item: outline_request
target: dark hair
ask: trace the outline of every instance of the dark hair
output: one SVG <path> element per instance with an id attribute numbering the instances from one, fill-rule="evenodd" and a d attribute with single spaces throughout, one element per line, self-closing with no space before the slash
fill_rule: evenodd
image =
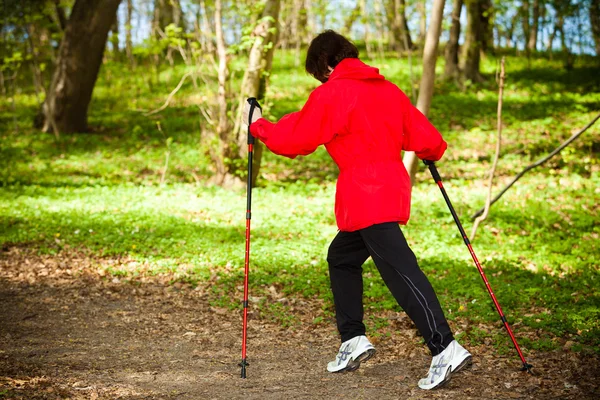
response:
<path id="1" fill-rule="evenodd" d="M 329 72 L 328 67 L 335 68 L 344 58 L 358 58 L 359 53 L 355 45 L 343 36 L 332 30 L 326 30 L 314 38 L 311 42 L 307 52 L 305 67 L 306 71 L 314 77 L 323 83 L 327 81 Z"/>

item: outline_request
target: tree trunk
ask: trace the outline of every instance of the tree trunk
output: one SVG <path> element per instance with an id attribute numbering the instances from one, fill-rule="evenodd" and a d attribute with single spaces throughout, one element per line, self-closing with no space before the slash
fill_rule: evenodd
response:
<path id="1" fill-rule="evenodd" d="M 548 38 L 546 49 L 547 52 L 551 53 L 552 51 L 553 43 L 555 39 L 558 29 L 556 24 L 554 24 L 552 30 L 552 31 Z"/>
<path id="2" fill-rule="evenodd" d="M 509 24 L 508 28 L 506 32 L 506 47 L 509 48 L 513 48 L 515 44 L 514 39 L 513 41 L 514 36 L 514 32 L 516 24 L 514 20 L 509 23 Z"/>
<path id="3" fill-rule="evenodd" d="M 388 24 L 390 27 L 390 47 L 396 51 L 408 50 L 412 49 L 413 45 L 409 30 L 406 17 L 406 0 L 388 0 L 386 4 L 386 12 L 388 19 Z"/>
<path id="4" fill-rule="evenodd" d="M 55 6 L 56 15 L 58 20 L 60 29 L 63 31 L 66 29 L 67 21 L 64 8 L 63 7 L 60 3 L 60 0 L 54 0 Z"/>
<path id="5" fill-rule="evenodd" d="M 374 58 L 370 39 L 370 28 L 369 30 L 370 22 L 370 17 L 368 13 L 366 0 L 360 0 L 360 7 L 362 16 L 362 20 L 364 28 L 364 39 L 365 47 L 367 58 L 372 59 Z"/>
<path id="6" fill-rule="evenodd" d="M 87 113 L 93 90 L 101 65 L 108 34 L 115 17 L 117 9 L 121 0 L 76 0 L 60 46 L 58 59 L 52 82 L 43 109 L 45 119 L 43 129 L 47 131 L 62 132 L 66 133 L 87 131 Z"/>
<path id="7" fill-rule="evenodd" d="M 172 24 L 185 30 L 185 22 L 182 16 L 182 8 L 179 0 L 155 0 L 154 5 L 154 25 L 162 30 L 164 30 L 168 25 Z"/>
<path id="8" fill-rule="evenodd" d="M 427 33 L 423 55 L 423 72 L 420 84 L 419 96 L 417 102 L 417 107 L 426 117 L 430 108 L 432 98 L 434 89 L 435 75 L 435 69 L 437 57 L 437 51 L 441 29 L 445 0 L 434 0 L 432 10 L 430 23 Z M 403 162 L 410 176 L 412 185 L 414 183 L 419 160 L 413 152 L 405 152 Z"/>
<path id="9" fill-rule="evenodd" d="M 531 31 L 529 22 L 530 14 L 529 8 L 530 8 L 529 0 L 523 0 L 522 3 L 520 13 L 521 11 L 521 18 L 523 34 L 524 34 L 525 48 L 527 51 L 529 50 L 528 45 L 528 41 L 530 37 L 530 31 Z"/>
<path id="10" fill-rule="evenodd" d="M 589 13 L 593 37 L 595 44 L 596 55 L 600 57 L 600 0 L 591 0 L 590 3 Z"/>
<path id="11" fill-rule="evenodd" d="M 461 68 L 465 78 L 474 82 L 482 82 L 483 78 L 480 73 L 480 58 L 481 42 L 480 15 L 481 11 L 480 4 L 480 0 L 465 0 L 467 12 L 467 26 L 463 48 L 462 61 Z"/>
<path id="12" fill-rule="evenodd" d="M 306 26 L 305 37 L 305 42 L 308 43 L 313 39 L 316 34 L 316 15 L 313 8 L 313 0 L 305 0 L 306 21 L 305 26 Z"/>
<path id="13" fill-rule="evenodd" d="M 125 25 L 126 33 L 126 54 L 128 59 L 131 66 L 134 66 L 135 62 L 133 53 L 132 34 L 132 23 L 133 7 L 132 0 L 127 0 L 127 6 L 126 27 Z"/>
<path id="14" fill-rule="evenodd" d="M 202 29 L 203 33 L 201 36 L 201 46 L 206 53 L 213 54 L 215 51 L 215 47 L 212 39 L 211 38 L 216 36 L 213 33 L 213 28 L 210 23 L 209 14 L 207 6 L 204 0 L 199 0 L 199 6 L 202 16 Z M 216 16 L 214 18 L 216 21 Z"/>
<path id="15" fill-rule="evenodd" d="M 350 35 L 350 34 L 352 27 L 359 17 L 360 17 L 361 13 L 361 5 L 358 1 L 352 10 L 347 16 L 344 21 L 344 24 L 342 29 L 341 34 L 345 36 Z"/>
<path id="16" fill-rule="evenodd" d="M 374 0 L 374 10 L 375 24 L 377 31 L 377 36 L 378 36 L 377 40 L 378 54 L 382 61 L 385 57 L 383 45 L 383 41 L 385 36 L 385 30 L 384 26 L 385 24 L 384 19 L 384 15 L 382 11 L 383 4 L 380 2 L 384 0 Z"/>
<path id="17" fill-rule="evenodd" d="M 530 51 L 536 51 L 537 47 L 537 43 L 539 28 L 540 11 L 540 7 L 539 0 L 534 0 L 533 5 L 533 18 L 527 46 Z"/>
<path id="18" fill-rule="evenodd" d="M 411 37 L 406 16 L 406 0 L 396 0 L 400 8 L 399 13 L 399 17 L 400 19 L 399 24 L 401 32 L 401 40 L 404 46 L 406 51 L 413 49 L 414 45 Z"/>
<path id="19" fill-rule="evenodd" d="M 303 9 L 304 1 L 302 0 L 294 0 L 294 17 L 291 28 L 292 32 L 292 38 L 294 45 L 294 62 L 295 66 L 299 66 L 301 61 L 300 51 L 302 44 L 302 34 L 301 34 L 303 25 L 302 22 L 303 18 L 306 14 Z"/>
<path id="20" fill-rule="evenodd" d="M 493 51 L 493 24 L 489 22 L 492 20 L 493 6 L 491 0 L 479 0 L 480 8 L 480 34 L 481 50 L 484 54 L 489 51 Z"/>
<path id="21" fill-rule="evenodd" d="M 259 101 L 263 101 L 266 93 L 266 89 L 268 82 L 268 77 L 271 69 L 275 46 L 277 41 L 280 4 L 280 0 L 267 0 L 262 15 L 261 21 L 255 28 L 253 32 L 254 42 L 250 52 L 248 64 L 243 80 L 240 95 L 240 113 L 245 100 L 250 97 L 256 97 Z M 253 166 L 253 174 L 252 181 L 254 185 L 259 174 L 263 149 L 263 145 L 257 141 L 254 147 Z M 237 143 L 240 157 L 245 157 L 247 138 L 247 132 L 239 127 L 236 130 L 238 133 Z"/>
<path id="22" fill-rule="evenodd" d="M 222 7 L 221 0 L 216 0 L 214 16 L 215 20 L 215 29 L 217 53 L 219 62 L 217 74 L 218 78 L 217 107 L 217 121 L 216 132 L 217 138 L 213 142 L 217 149 L 212 149 L 212 157 L 215 164 L 216 172 L 215 176 L 218 184 L 222 185 L 229 176 L 229 170 L 225 160 L 231 155 L 230 145 L 232 141 L 230 125 L 227 114 L 227 106 L 228 80 L 229 75 L 228 66 L 227 54 L 222 23 Z"/>
<path id="23" fill-rule="evenodd" d="M 291 27 L 295 18 L 294 13 L 294 4 L 289 2 L 284 2 L 281 6 L 280 14 L 279 35 L 278 47 L 284 50 L 290 49 L 292 40 L 293 40 Z"/>
<path id="24" fill-rule="evenodd" d="M 115 13 L 115 18 L 110 31 L 110 40 L 112 49 L 113 57 L 116 61 L 120 59 L 119 36 L 119 26 L 118 13 Z"/>
<path id="25" fill-rule="evenodd" d="M 418 43 L 423 44 L 426 37 L 427 29 L 427 4 L 426 0 L 418 0 L 417 5 L 417 9 L 419 13 L 419 32 Z"/>
<path id="26" fill-rule="evenodd" d="M 461 25 L 460 27 L 460 17 L 463 5 L 463 0 L 453 0 L 452 21 L 449 40 L 445 48 L 445 63 L 444 78 L 457 78 L 459 74 L 458 59 L 459 42 Z"/>

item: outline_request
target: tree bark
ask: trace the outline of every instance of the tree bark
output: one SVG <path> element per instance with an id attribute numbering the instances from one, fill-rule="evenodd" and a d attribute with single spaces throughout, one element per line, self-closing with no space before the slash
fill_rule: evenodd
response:
<path id="1" fill-rule="evenodd" d="M 118 13 L 115 13 L 115 18 L 111 27 L 110 34 L 110 40 L 114 59 L 119 60 L 120 56 L 119 39 L 119 26 Z"/>
<path id="2" fill-rule="evenodd" d="M 60 46 L 58 59 L 52 82 L 43 109 L 45 119 L 43 129 L 48 132 L 57 131 L 67 133 L 87 131 L 87 117 L 88 107 L 101 65 L 108 34 L 115 17 L 117 9 L 121 0 L 76 0 Z"/>
<path id="3" fill-rule="evenodd" d="M 212 55 L 215 51 L 215 47 L 212 39 L 210 38 L 214 37 L 213 32 L 213 28 L 211 25 L 209 17 L 209 11 L 205 1 L 203 0 L 199 0 L 199 5 L 200 11 L 202 15 L 202 28 L 203 33 L 201 36 L 201 46 L 204 51 Z M 214 19 L 216 20 L 216 16 Z"/>
<path id="4" fill-rule="evenodd" d="M 530 4 L 529 0 L 523 0 L 521 6 L 521 16 L 522 28 L 524 36 L 525 45 L 525 49 L 529 51 L 528 42 L 531 32 L 529 20 L 530 16 Z"/>
<path id="5" fill-rule="evenodd" d="M 413 49 L 414 45 L 411 37 L 406 16 L 406 0 L 396 0 L 396 2 L 399 7 L 399 23 L 401 35 L 401 41 L 407 51 Z"/>
<path id="6" fill-rule="evenodd" d="M 264 100 L 269 76 L 271 70 L 274 51 L 276 45 L 278 34 L 278 24 L 281 0 L 267 0 L 263 11 L 261 20 L 254 30 L 253 34 L 255 38 L 249 56 L 248 67 L 244 76 L 240 93 L 240 113 L 245 100 L 250 97 L 255 97 L 260 101 Z M 260 171 L 260 167 L 263 149 L 263 145 L 257 142 L 254 147 L 252 184 L 255 184 Z M 245 157 L 245 145 L 247 142 L 247 132 L 239 127 L 237 128 L 238 136 L 237 141 L 240 157 Z"/>
<path id="7" fill-rule="evenodd" d="M 492 18 L 493 9 L 492 0 L 479 0 L 480 8 L 480 34 L 481 50 L 484 54 L 489 51 L 493 51 L 493 26 L 490 22 Z"/>
<path id="8" fill-rule="evenodd" d="M 596 55 L 600 57 L 600 0 L 590 0 L 589 14 L 591 23 L 592 34 L 595 44 Z"/>
<path id="9" fill-rule="evenodd" d="M 63 31 L 66 29 L 67 21 L 64 8 L 60 4 L 60 0 L 54 0 L 55 6 L 56 15 L 58 20 L 61 31 Z"/>
<path id="10" fill-rule="evenodd" d="M 462 63 L 461 68 L 465 78 L 474 82 L 482 82 L 483 78 L 480 73 L 480 60 L 481 42 L 480 15 L 481 13 L 480 0 L 465 0 L 467 12 L 467 26 L 463 48 Z"/>
<path id="11" fill-rule="evenodd" d="M 127 0 L 127 6 L 126 27 L 125 25 L 126 33 L 126 54 L 128 59 L 131 66 L 134 66 L 135 62 L 133 53 L 132 34 L 132 23 L 133 7 L 132 0 Z"/>
<path id="12" fill-rule="evenodd" d="M 533 16 L 529 38 L 527 46 L 530 51 L 536 51 L 537 47 L 537 42 L 539 29 L 540 11 L 540 7 L 539 0 L 534 0 L 533 5 Z"/>
<path id="13" fill-rule="evenodd" d="M 305 42 L 308 43 L 313 39 L 316 33 L 317 28 L 316 27 L 316 15 L 313 8 L 313 0 L 304 0 L 304 5 L 306 13 L 305 18 L 305 28 L 306 26 L 305 35 Z"/>
<path id="14" fill-rule="evenodd" d="M 231 153 L 229 149 L 231 141 L 230 128 L 227 113 L 228 78 L 229 76 L 227 54 L 222 23 L 222 5 L 221 0 L 216 0 L 214 16 L 215 20 L 215 29 L 217 53 L 219 62 L 217 71 L 218 81 L 217 104 L 217 120 L 216 133 L 217 137 L 214 143 L 217 148 L 213 150 L 213 161 L 215 162 L 217 183 L 222 185 L 228 176 L 229 171 L 227 166 L 225 160 Z"/>
<path id="15" fill-rule="evenodd" d="M 386 4 L 386 12 L 388 19 L 388 24 L 390 27 L 390 47 L 396 51 L 404 51 L 412 49 L 413 45 L 408 26 L 406 16 L 406 0 L 388 0 Z"/>
<path id="16" fill-rule="evenodd" d="M 417 107 L 426 117 L 430 108 L 432 98 L 434 89 L 435 77 L 435 69 L 437 57 L 437 51 L 441 29 L 445 0 L 434 0 L 432 10 L 430 23 L 427 33 L 423 55 L 423 72 L 420 84 L 419 96 L 417 102 Z M 410 176 L 412 184 L 414 184 L 418 163 L 418 159 L 414 152 L 406 152 L 403 158 L 403 162 Z"/>
<path id="17" fill-rule="evenodd" d="M 461 29 L 460 22 L 460 17 L 463 5 L 463 0 L 453 0 L 452 21 L 449 40 L 445 48 L 445 67 L 444 74 L 445 78 L 457 78 L 459 74 L 458 57 L 460 30 Z"/>
<path id="18" fill-rule="evenodd" d="M 382 9 L 384 7 L 383 0 L 374 0 L 374 12 L 375 24 L 377 31 L 377 36 L 378 36 L 377 40 L 378 54 L 382 61 L 385 57 L 383 45 L 383 41 L 385 36 L 385 31 L 384 24 L 385 26 L 384 17 L 385 19 Z"/>
<path id="19" fill-rule="evenodd" d="M 294 62 L 295 66 L 299 66 L 301 61 L 300 52 L 302 44 L 302 23 L 303 17 L 307 14 L 303 12 L 304 0 L 294 0 L 294 5 L 293 9 L 294 17 L 291 28 L 292 32 L 292 38 L 294 45 Z"/>
<path id="20" fill-rule="evenodd" d="M 370 31 L 369 27 L 370 25 L 370 17 L 368 13 L 367 5 L 366 0 L 361 0 L 359 1 L 362 16 L 362 20 L 364 28 L 364 39 L 365 47 L 367 58 L 372 59 L 374 58 L 371 44 Z"/>
<path id="21" fill-rule="evenodd" d="M 163 30 L 169 25 L 172 24 L 185 30 L 185 22 L 182 16 L 182 8 L 179 0 L 155 0 L 154 5 L 154 21 L 155 26 Z"/>
<path id="22" fill-rule="evenodd" d="M 417 8 L 419 13 L 419 30 L 418 43 L 423 44 L 426 37 L 427 31 L 427 4 L 426 0 L 418 0 L 417 4 Z"/>

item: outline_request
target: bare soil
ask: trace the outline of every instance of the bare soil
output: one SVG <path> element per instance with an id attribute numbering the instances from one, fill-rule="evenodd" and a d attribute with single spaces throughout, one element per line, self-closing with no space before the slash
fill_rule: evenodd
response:
<path id="1" fill-rule="evenodd" d="M 565 350 L 550 352 L 528 352 L 528 359 L 535 367 L 533 376 L 519 371 L 520 363 L 517 357 L 498 355 L 492 345 L 469 347 L 474 356 L 474 364 L 470 369 L 455 375 L 448 385 L 435 391 L 422 391 L 417 386 L 418 379 L 425 374 L 431 359 L 415 337 L 411 326 L 401 314 L 396 316 L 395 329 L 375 340 L 377 355 L 352 373 L 328 374 L 325 368 L 327 362 L 335 356 L 339 343 L 333 322 L 316 325 L 310 321 L 322 313 L 319 301 L 302 299 L 293 311 L 303 323 L 299 328 L 286 328 L 251 312 L 248 341 L 248 378 L 240 379 L 241 313 L 210 306 L 207 286 L 192 287 L 181 284 L 171 284 L 166 277 L 144 275 L 128 281 L 105 275 L 105 268 L 128 260 L 94 259 L 74 251 L 52 256 L 39 256 L 25 248 L 4 248 L 0 254 L 0 399 L 392 399 L 442 398 L 447 399 L 599 399 L 599 356 Z"/>

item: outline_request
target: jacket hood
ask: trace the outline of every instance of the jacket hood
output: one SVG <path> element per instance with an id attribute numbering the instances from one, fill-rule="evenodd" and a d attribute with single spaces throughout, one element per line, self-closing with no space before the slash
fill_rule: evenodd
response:
<path id="1" fill-rule="evenodd" d="M 374 79 L 385 79 L 383 75 L 380 74 L 378 69 L 370 66 L 364 63 L 358 58 L 346 58 L 339 63 L 334 69 L 329 78 L 328 81 L 339 79 L 355 79 L 359 80 Z"/>

